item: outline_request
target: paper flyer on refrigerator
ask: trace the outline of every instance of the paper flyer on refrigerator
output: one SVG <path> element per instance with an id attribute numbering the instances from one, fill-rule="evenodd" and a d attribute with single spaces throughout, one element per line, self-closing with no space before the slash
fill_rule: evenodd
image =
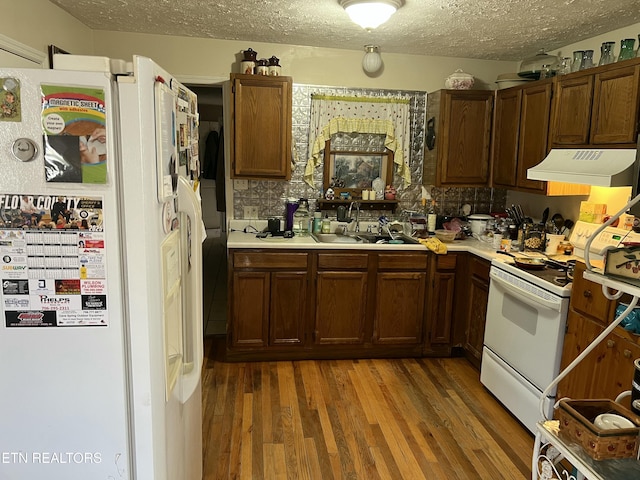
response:
<path id="1" fill-rule="evenodd" d="M 103 228 L 103 201 L 102 197 L 0 193 L 0 256 L 2 263 L 0 278 L 2 282 L 2 305 L 5 327 L 108 326 L 105 232 Z"/>

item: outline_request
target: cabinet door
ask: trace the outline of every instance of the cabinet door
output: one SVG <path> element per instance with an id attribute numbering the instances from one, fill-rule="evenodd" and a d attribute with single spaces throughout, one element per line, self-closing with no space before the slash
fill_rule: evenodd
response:
<path id="1" fill-rule="evenodd" d="M 439 180 L 441 185 L 466 185 L 487 186 L 489 179 L 489 163 L 491 126 L 493 99 L 493 91 L 454 91 L 448 90 L 443 92 L 441 103 L 440 128 L 439 133 L 442 141 L 438 143 Z"/>
<path id="2" fill-rule="evenodd" d="M 518 141 L 520 122 L 522 98 L 522 89 L 516 88 L 502 89 L 496 92 L 493 138 L 493 185 L 499 187 L 512 187 L 516 186 L 518 152 Z"/>
<path id="3" fill-rule="evenodd" d="M 586 268 L 585 263 L 577 262 L 574 272 L 574 280 L 572 286 L 572 291 L 570 305 L 571 309 L 596 321 L 606 324 L 610 323 L 615 313 L 615 303 L 607 299 L 602 292 L 601 285 L 591 282 L 583 278 L 583 273 Z"/>
<path id="4" fill-rule="evenodd" d="M 449 344 L 451 336 L 451 327 L 454 291 L 455 279 L 455 272 L 441 272 L 435 271 L 433 281 L 433 295 L 434 301 L 433 305 L 430 338 L 431 345 L 440 344 Z"/>
<path id="5" fill-rule="evenodd" d="M 232 75 L 233 110 L 231 155 L 232 161 L 232 177 L 289 179 L 291 174 L 290 162 L 291 156 L 292 86 L 290 77 L 269 77 L 254 75 Z"/>
<path id="6" fill-rule="evenodd" d="M 373 344 L 409 344 L 416 345 L 422 343 L 422 326 L 424 322 L 424 311 L 426 280 L 426 276 L 426 272 L 381 272 L 377 274 L 376 297 L 376 312 L 374 321 Z"/>
<path id="7" fill-rule="evenodd" d="M 483 278 L 473 275 L 470 281 L 469 290 L 469 309 L 467 325 L 467 333 L 465 349 L 475 361 L 473 363 L 479 366 L 481 361 L 487 309 L 489 283 L 488 278 Z"/>
<path id="8" fill-rule="evenodd" d="M 269 272 L 249 272 L 237 271 L 233 273 L 231 333 L 231 345 L 238 347 L 265 347 L 267 343 L 267 329 L 269 318 L 270 276 Z"/>
<path id="9" fill-rule="evenodd" d="M 558 388 L 557 398 L 569 397 L 578 399 L 601 398 L 592 396 L 593 389 L 600 381 L 595 374 L 605 354 L 602 342 L 588 355 L 559 383 Z M 561 371 L 569 365 L 603 330 L 602 326 L 570 310 L 568 316 L 566 333 L 564 338 L 563 351 L 561 361 Z"/>
<path id="10" fill-rule="evenodd" d="M 314 340 L 316 344 L 364 344 L 367 291 L 367 272 L 342 272 L 323 271 L 317 273 L 317 289 Z"/>
<path id="11" fill-rule="evenodd" d="M 552 146 L 565 146 L 584 145 L 588 144 L 591 119 L 593 92 L 593 74 L 585 74 L 578 76 L 558 77 L 556 92 L 554 99 L 551 139 Z"/>
<path id="12" fill-rule="evenodd" d="M 634 65 L 610 70 L 595 75 L 594 87 L 593 114 L 590 135 L 590 143 L 595 145 L 618 144 L 636 144 L 637 138 L 637 128 L 640 81 L 640 66 Z"/>
<path id="13" fill-rule="evenodd" d="M 546 156 L 548 152 L 547 148 L 551 106 L 552 83 L 550 79 L 522 89 L 522 107 L 519 134 L 517 172 L 517 186 L 531 190 L 542 192 L 546 187 L 546 182 L 527 179 L 527 170 L 541 162 Z"/>
<path id="14" fill-rule="evenodd" d="M 306 316 L 307 296 L 307 272 L 272 272 L 271 277 L 270 314 L 269 329 L 269 344 L 273 346 L 282 345 L 302 345 L 304 340 L 303 331 Z"/>
<path id="15" fill-rule="evenodd" d="M 603 341 L 606 356 L 601 363 L 605 368 L 601 368 L 602 376 L 596 380 L 596 387 L 600 387 L 594 391 L 596 398 L 607 398 L 614 399 L 621 393 L 627 390 L 631 390 L 635 371 L 634 360 L 640 357 L 640 346 L 636 343 L 623 337 L 624 333 L 618 334 L 617 329 Z"/>

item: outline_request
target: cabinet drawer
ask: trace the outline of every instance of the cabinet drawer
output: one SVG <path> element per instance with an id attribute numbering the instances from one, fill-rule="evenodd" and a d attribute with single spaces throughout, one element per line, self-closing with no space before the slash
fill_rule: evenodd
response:
<path id="1" fill-rule="evenodd" d="M 379 270 L 392 270 L 396 271 L 401 270 L 411 270 L 426 271 L 427 265 L 427 254 L 413 254 L 391 253 L 382 253 L 378 255 L 378 266 Z"/>
<path id="2" fill-rule="evenodd" d="M 579 313 L 607 325 L 614 317 L 616 302 L 609 300 L 603 295 L 601 285 L 594 283 L 583 278 L 583 273 L 586 267 L 583 263 L 578 262 L 575 267 L 570 306 L 574 310 Z"/>
<path id="3" fill-rule="evenodd" d="M 471 275 L 482 278 L 488 280 L 489 278 L 490 263 L 489 262 L 471 255 L 470 267 L 470 271 Z"/>
<path id="4" fill-rule="evenodd" d="M 307 265 L 308 253 L 270 253 L 248 252 L 233 252 L 233 268 L 286 268 L 307 269 Z"/>
<path id="5" fill-rule="evenodd" d="M 318 269 L 348 270 L 355 269 L 366 269 L 368 266 L 368 254 L 364 253 L 360 254 L 340 254 L 318 253 Z"/>
<path id="6" fill-rule="evenodd" d="M 456 254 L 448 254 L 446 255 L 435 255 L 436 270 L 453 270 L 456 268 L 457 258 Z"/>

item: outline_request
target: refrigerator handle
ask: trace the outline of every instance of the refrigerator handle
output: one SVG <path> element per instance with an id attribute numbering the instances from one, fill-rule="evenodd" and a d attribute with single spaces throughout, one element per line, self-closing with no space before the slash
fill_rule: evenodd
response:
<path id="1" fill-rule="evenodd" d="M 188 216 L 191 222 L 191 233 L 183 234 L 186 244 L 187 253 L 185 261 L 190 265 L 182 270 L 186 272 L 183 290 L 185 294 L 185 314 L 183 318 L 183 331 L 185 335 L 185 356 L 183 366 L 182 388 L 179 394 L 180 400 L 184 403 L 191 397 L 201 380 L 201 373 L 203 361 L 203 327 L 202 268 L 202 247 L 201 243 L 205 237 L 203 228 L 201 204 L 189 181 L 185 177 L 179 175 L 177 193 L 179 198 L 178 205 L 179 211 Z M 187 228 L 186 224 L 180 228 Z"/>

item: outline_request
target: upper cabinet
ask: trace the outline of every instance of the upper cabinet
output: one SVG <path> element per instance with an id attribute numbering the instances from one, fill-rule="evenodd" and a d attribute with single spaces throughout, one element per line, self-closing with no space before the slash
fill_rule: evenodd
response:
<path id="1" fill-rule="evenodd" d="M 493 100 L 494 92 L 481 90 L 442 90 L 427 94 L 427 112 L 428 124 L 423 176 L 424 183 L 439 186 L 488 186 L 490 178 L 490 146 Z"/>
<path id="2" fill-rule="evenodd" d="M 292 99 L 292 77 L 236 74 L 231 74 L 231 123 L 230 138 L 231 178 L 277 179 L 289 180 L 291 175 Z"/>
<path id="3" fill-rule="evenodd" d="M 512 188 L 539 193 L 546 192 L 546 182 L 527 180 L 527 169 L 541 162 L 547 156 L 547 150 L 552 91 L 552 80 L 548 79 L 524 86 L 500 90 L 496 92 L 493 140 L 493 185 L 502 188 Z"/>
<path id="4" fill-rule="evenodd" d="M 558 77 L 556 91 L 553 104 L 550 142 L 551 148 L 602 147 L 620 147 L 635 148 L 638 131 L 639 96 L 640 86 L 640 59 L 634 59 L 598 67 Z"/>

